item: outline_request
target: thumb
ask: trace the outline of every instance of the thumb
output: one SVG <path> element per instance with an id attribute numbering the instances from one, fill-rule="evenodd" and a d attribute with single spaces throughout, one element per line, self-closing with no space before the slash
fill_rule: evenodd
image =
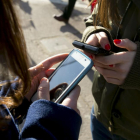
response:
<path id="1" fill-rule="evenodd" d="M 77 85 L 70 93 L 69 96 L 66 97 L 62 103 L 62 105 L 72 108 L 74 110 L 79 114 L 80 114 L 79 110 L 77 108 L 77 101 L 79 97 L 80 93 L 80 89 L 81 91 L 80 86 Z"/>
<path id="2" fill-rule="evenodd" d="M 137 44 L 128 39 L 117 39 L 113 40 L 115 45 L 118 47 L 127 49 L 129 51 L 136 51 L 137 49 Z"/>
<path id="3" fill-rule="evenodd" d="M 40 84 L 38 88 L 37 95 L 38 95 L 38 99 L 43 99 L 50 100 L 49 87 L 49 80 L 45 77 L 43 77 L 40 82 Z"/>

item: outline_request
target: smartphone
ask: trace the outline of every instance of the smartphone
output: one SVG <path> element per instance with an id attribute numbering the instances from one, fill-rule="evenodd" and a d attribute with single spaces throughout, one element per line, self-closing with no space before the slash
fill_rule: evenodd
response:
<path id="1" fill-rule="evenodd" d="M 66 59 L 60 64 L 49 78 L 50 84 L 50 99 L 51 101 L 56 103 L 60 103 L 67 97 L 70 92 L 82 79 L 88 72 L 92 67 L 93 65 L 93 61 L 83 53 L 77 49 L 73 49 L 75 50 L 72 50 Z"/>
<path id="2" fill-rule="evenodd" d="M 96 47 L 82 42 L 76 40 L 72 43 L 74 47 L 75 46 L 77 48 L 84 50 L 86 52 L 96 55 L 110 55 L 114 53 L 110 51 L 108 51 L 100 47 Z"/>

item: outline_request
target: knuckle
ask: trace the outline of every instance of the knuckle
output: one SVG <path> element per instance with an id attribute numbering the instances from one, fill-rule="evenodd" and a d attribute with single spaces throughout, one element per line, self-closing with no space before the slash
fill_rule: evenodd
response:
<path id="1" fill-rule="evenodd" d="M 99 41 L 101 43 L 99 44 L 104 44 L 104 42 L 107 42 L 107 37 L 103 36 L 104 37 L 101 37 Z"/>
<path id="2" fill-rule="evenodd" d="M 129 42 L 130 40 L 127 38 L 123 39 L 125 42 Z"/>
<path id="3" fill-rule="evenodd" d="M 39 91 L 47 90 L 47 87 L 45 86 L 39 86 L 38 88 L 38 92 Z"/>

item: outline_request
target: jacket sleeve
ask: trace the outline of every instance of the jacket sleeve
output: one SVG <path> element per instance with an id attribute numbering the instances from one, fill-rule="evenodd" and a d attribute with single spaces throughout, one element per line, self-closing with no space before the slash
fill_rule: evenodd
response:
<path id="1" fill-rule="evenodd" d="M 124 83 L 120 86 L 120 88 L 127 89 L 135 89 L 140 90 L 140 79 L 138 78 L 140 75 L 139 67 L 140 65 L 140 42 L 136 42 L 137 46 L 137 50 L 136 55 L 134 59 L 134 61 L 130 70 L 126 78 Z M 82 38 L 81 42 L 82 40 L 82 42 L 86 42 L 86 41 L 90 35 L 96 33 L 101 32 L 101 31 L 106 33 L 110 42 L 112 51 L 113 49 L 113 45 L 114 47 L 113 41 L 111 35 L 108 30 L 100 26 L 97 26 L 95 29 L 95 26 L 91 26 L 93 22 L 91 19 L 93 18 L 90 18 L 87 22 L 89 23 L 87 24 L 86 22 L 87 27 L 84 32 Z"/>
<path id="2" fill-rule="evenodd" d="M 48 139 L 49 140 L 78 140 L 78 139 L 80 128 L 82 121 L 80 116 L 73 110 L 67 107 L 42 99 L 41 100 L 35 101 L 30 107 L 27 114 L 25 123 L 21 132 L 21 139 L 24 140 L 32 139 L 35 140 L 39 139 L 44 140 Z"/>
<path id="3" fill-rule="evenodd" d="M 106 28 L 99 26 L 94 27 L 96 26 L 88 26 L 83 33 L 81 41 L 85 43 L 88 38 L 91 34 L 94 34 L 100 32 L 105 32 L 106 33 L 111 46 L 112 48 L 114 46 L 112 37 L 108 30 Z"/>

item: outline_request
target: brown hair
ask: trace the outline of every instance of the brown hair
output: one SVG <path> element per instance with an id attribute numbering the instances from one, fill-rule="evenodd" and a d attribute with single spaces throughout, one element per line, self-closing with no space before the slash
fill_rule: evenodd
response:
<path id="1" fill-rule="evenodd" d="M 13 6 L 12 0 L 0 0 L 0 67 L 2 71 L 1 72 L 0 79 L 1 81 L 6 80 L 10 81 L 10 75 L 18 76 L 22 84 L 21 83 L 20 89 L 14 92 L 12 92 L 6 97 L 2 97 L 1 96 L 2 100 L 0 100 L 0 105 L 3 104 L 7 105 L 10 108 L 14 106 L 18 106 L 21 103 L 24 96 L 29 90 L 30 88 L 30 75 L 28 71 L 28 66 L 29 68 L 28 62 L 26 48 L 25 40 L 23 35 L 22 30 L 20 26 L 16 15 Z M 7 81 L 6 86 L 10 87 L 11 83 L 12 82 L 8 82 Z M 1 86 L 3 86 L 3 84 L 0 85 Z"/>
<path id="2" fill-rule="evenodd" d="M 96 26 L 99 21 L 103 26 L 107 28 L 111 28 L 110 23 L 110 21 L 116 24 L 117 25 L 119 25 L 119 22 L 121 18 L 118 12 L 118 9 L 116 5 L 117 5 L 117 0 L 97 0 L 98 4 L 98 12 L 96 18 L 95 24 Z M 93 0 L 89 3 L 91 4 L 94 0 Z"/>

